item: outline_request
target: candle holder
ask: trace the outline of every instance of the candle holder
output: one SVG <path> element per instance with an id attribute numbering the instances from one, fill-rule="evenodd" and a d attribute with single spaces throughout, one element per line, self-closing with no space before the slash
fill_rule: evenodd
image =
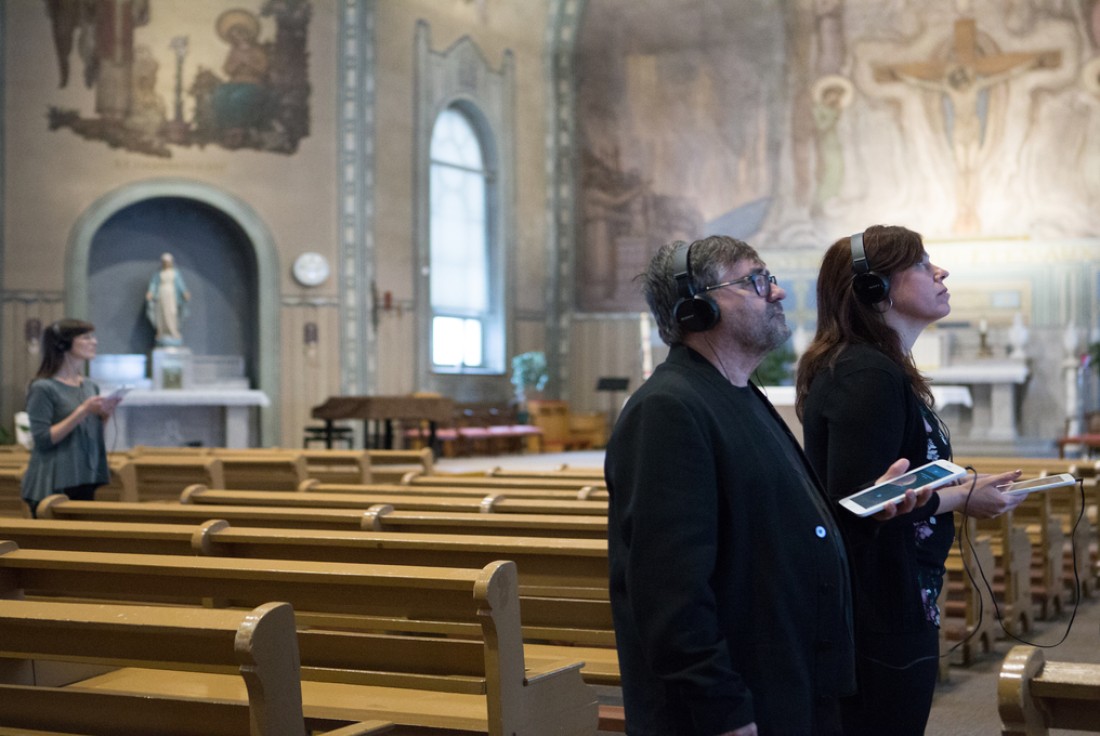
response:
<path id="1" fill-rule="evenodd" d="M 988 342 L 988 333 L 984 331 L 979 333 L 979 339 L 980 339 L 978 351 L 978 356 L 984 358 L 988 358 L 993 356 L 993 351 Z"/>

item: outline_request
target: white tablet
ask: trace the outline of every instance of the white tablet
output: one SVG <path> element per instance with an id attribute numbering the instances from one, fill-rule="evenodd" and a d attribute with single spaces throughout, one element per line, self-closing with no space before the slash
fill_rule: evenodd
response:
<path id="1" fill-rule="evenodd" d="M 920 489 L 927 486 L 937 488 L 965 475 L 967 471 L 962 467 L 945 460 L 936 460 L 883 483 L 876 485 L 840 500 L 840 505 L 861 517 L 873 515 L 890 504 L 896 504 L 902 501 L 906 491 Z"/>
<path id="2" fill-rule="evenodd" d="M 105 396 L 105 400 L 118 402 L 128 393 L 132 390 L 132 386 L 121 386 Z"/>
<path id="3" fill-rule="evenodd" d="M 1042 477 L 1019 481 L 999 487 L 1002 492 L 1008 494 L 1027 494 L 1032 492 L 1073 485 L 1078 480 L 1068 472 L 1055 475 Z"/>

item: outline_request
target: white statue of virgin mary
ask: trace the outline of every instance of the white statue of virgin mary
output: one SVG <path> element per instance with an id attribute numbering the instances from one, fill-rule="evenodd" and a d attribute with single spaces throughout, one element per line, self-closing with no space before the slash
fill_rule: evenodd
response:
<path id="1" fill-rule="evenodd" d="M 188 306 L 190 294 L 186 287 L 181 274 L 175 267 L 173 257 L 169 252 L 161 255 L 161 267 L 151 278 L 146 293 L 146 316 L 156 331 L 155 339 L 157 347 L 168 346 L 179 346 L 183 344 L 180 326 L 189 313 Z"/>

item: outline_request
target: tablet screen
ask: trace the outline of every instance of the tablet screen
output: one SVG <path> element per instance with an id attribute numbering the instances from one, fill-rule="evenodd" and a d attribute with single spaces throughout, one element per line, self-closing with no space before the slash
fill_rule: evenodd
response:
<path id="1" fill-rule="evenodd" d="M 910 472 L 861 493 L 851 496 L 849 500 L 864 509 L 868 509 L 884 502 L 902 495 L 910 488 L 917 489 L 936 481 L 950 477 L 955 474 L 948 468 L 936 464 L 932 464 Z"/>

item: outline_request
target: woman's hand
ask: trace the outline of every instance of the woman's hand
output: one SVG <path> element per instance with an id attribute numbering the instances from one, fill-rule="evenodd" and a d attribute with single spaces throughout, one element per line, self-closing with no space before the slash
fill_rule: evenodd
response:
<path id="1" fill-rule="evenodd" d="M 940 490 L 941 511 L 962 511 L 968 515 L 981 519 L 993 518 L 1016 508 L 1023 501 L 1027 494 L 1004 494 L 1000 487 L 1016 481 L 1022 473 L 1021 469 L 997 474 L 979 474 L 976 479 L 967 476 L 956 485 Z M 970 490 L 973 483 L 973 492 Z"/>
<path id="2" fill-rule="evenodd" d="M 106 398 L 102 396 L 97 395 L 88 398 L 79 406 L 78 411 L 83 411 L 83 416 L 96 415 L 104 419 L 109 418 L 117 405 L 117 401 Z"/>
<path id="3" fill-rule="evenodd" d="M 907 490 L 902 501 L 896 504 L 890 504 L 870 518 L 879 521 L 885 521 L 910 512 L 925 505 L 930 499 L 935 490 L 926 486 L 921 488 Z M 876 484 L 885 482 L 903 474 L 909 469 L 909 461 L 903 457 L 893 463 L 883 475 L 876 480 Z"/>

